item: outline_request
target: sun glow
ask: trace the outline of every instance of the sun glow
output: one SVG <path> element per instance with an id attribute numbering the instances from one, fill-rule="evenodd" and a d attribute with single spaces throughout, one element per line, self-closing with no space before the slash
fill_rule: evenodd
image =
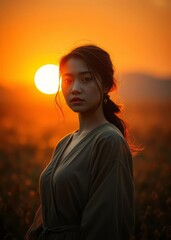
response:
<path id="1" fill-rule="evenodd" d="M 59 78 L 59 67 L 56 65 L 52 64 L 48 64 L 39 68 L 36 73 L 34 78 L 35 84 L 39 91 L 40 91 L 46 94 L 54 94 L 59 90 L 61 89 L 59 85 L 60 85 Z"/>

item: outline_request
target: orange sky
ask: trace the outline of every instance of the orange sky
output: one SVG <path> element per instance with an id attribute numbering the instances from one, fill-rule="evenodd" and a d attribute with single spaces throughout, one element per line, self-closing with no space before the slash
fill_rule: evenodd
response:
<path id="1" fill-rule="evenodd" d="M 1 54 L 0 63 L 0 78 L 3 84 L 17 85 L 23 83 L 32 85 L 35 72 L 41 66 L 48 63 L 57 63 L 60 56 L 74 46 L 89 41 L 105 48 L 110 53 L 117 71 L 118 72 L 139 71 L 157 75 L 166 76 L 171 75 L 171 2 L 170 0 L 80 0 L 31 0 L 27 1 L 17 0 L 2 0 L 0 3 L 0 15 L 1 46 L 0 50 Z"/>

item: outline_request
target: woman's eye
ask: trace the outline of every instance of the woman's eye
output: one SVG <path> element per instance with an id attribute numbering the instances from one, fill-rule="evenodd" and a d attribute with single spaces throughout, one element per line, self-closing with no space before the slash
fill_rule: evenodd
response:
<path id="1" fill-rule="evenodd" d="M 72 83 L 72 79 L 70 78 L 66 78 L 62 79 L 62 82 L 65 84 L 71 84 Z"/>
<path id="2" fill-rule="evenodd" d="M 84 77 L 80 79 L 82 80 L 81 81 L 84 83 L 91 81 L 93 79 L 90 77 Z"/>

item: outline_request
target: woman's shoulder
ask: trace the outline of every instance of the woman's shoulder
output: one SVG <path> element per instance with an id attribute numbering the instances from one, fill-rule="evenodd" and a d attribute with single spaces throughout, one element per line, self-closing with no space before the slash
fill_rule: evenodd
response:
<path id="1" fill-rule="evenodd" d="M 54 154 L 65 144 L 66 144 L 70 137 L 71 137 L 72 133 L 70 133 L 66 135 L 59 140 L 56 145 L 54 150 Z"/>
<path id="2" fill-rule="evenodd" d="M 132 164 L 132 158 L 130 148 L 127 142 L 127 141 L 122 134 L 119 129 L 112 124 L 108 123 L 110 124 L 106 124 L 102 125 L 99 129 L 97 129 L 96 135 L 92 144 L 92 154 L 93 164 L 98 164 L 95 166 L 99 166 L 104 167 L 105 164 L 111 166 L 116 163 L 116 162 L 120 164 L 121 163 L 129 168 Z"/>
<path id="3" fill-rule="evenodd" d="M 118 128 L 114 125 L 110 123 L 106 123 L 108 124 L 104 124 L 98 129 L 97 130 L 96 134 L 94 137 L 94 147 L 96 146 L 97 149 L 101 149 L 100 148 L 104 149 L 104 151 L 108 151 L 109 149 L 113 149 L 113 151 L 121 149 L 120 150 L 126 149 L 124 150 L 130 152 L 130 148 L 128 143 L 127 141 Z"/>
<path id="4" fill-rule="evenodd" d="M 73 133 L 70 133 L 68 134 L 63 137 L 58 141 L 57 146 L 61 146 L 62 145 L 68 141 L 72 134 Z"/>
<path id="5" fill-rule="evenodd" d="M 102 141 L 108 142 L 113 141 L 111 142 L 119 141 L 123 141 L 125 142 L 126 140 L 118 128 L 114 125 L 110 123 L 106 123 L 102 125 L 101 126 L 98 130 L 97 128 L 97 132 L 96 134 L 98 139 Z"/>

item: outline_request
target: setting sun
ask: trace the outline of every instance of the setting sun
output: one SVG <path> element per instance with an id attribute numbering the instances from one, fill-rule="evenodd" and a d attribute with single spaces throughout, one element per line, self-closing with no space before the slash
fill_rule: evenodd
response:
<path id="1" fill-rule="evenodd" d="M 40 91 L 46 94 L 54 94 L 58 91 L 59 85 L 59 67 L 56 65 L 52 64 L 48 64 L 39 68 L 36 73 L 34 78 L 35 84 L 39 91 Z"/>

